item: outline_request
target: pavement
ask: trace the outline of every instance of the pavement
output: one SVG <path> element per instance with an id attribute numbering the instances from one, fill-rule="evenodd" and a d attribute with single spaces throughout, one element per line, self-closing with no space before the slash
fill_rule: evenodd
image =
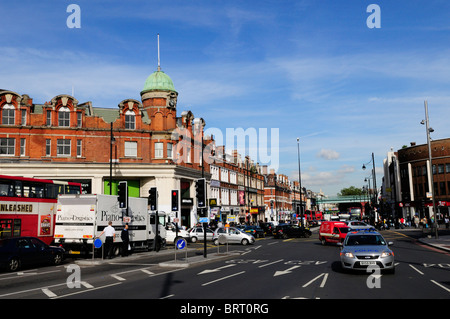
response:
<path id="1" fill-rule="evenodd" d="M 418 239 L 418 241 L 422 243 L 445 251 L 450 252 L 450 235 L 446 234 L 444 235 L 438 234 L 438 235 L 437 239 L 434 234 L 433 232 L 433 234 L 429 234 L 422 238 Z"/>
<path id="2" fill-rule="evenodd" d="M 439 227 L 439 229 L 437 239 L 434 230 L 435 229 L 423 230 L 423 237 L 417 240 L 423 244 L 449 252 L 450 252 L 450 229 Z"/>

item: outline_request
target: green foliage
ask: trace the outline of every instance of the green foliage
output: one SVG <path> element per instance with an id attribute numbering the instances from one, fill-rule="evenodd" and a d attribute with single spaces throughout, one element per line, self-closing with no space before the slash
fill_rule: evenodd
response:
<path id="1" fill-rule="evenodd" d="M 341 196 L 346 196 L 357 195 L 361 195 L 363 194 L 362 189 L 353 186 L 349 186 L 351 187 L 341 189 L 341 191 L 336 195 Z"/>

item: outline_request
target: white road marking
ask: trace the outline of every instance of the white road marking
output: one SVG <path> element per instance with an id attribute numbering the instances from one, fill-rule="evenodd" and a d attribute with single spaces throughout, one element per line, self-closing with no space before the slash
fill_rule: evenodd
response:
<path id="1" fill-rule="evenodd" d="M 257 267 L 261 268 L 274 264 L 280 262 L 284 260 L 285 259 L 281 259 L 270 263 L 259 266 Z"/>
<path id="2" fill-rule="evenodd" d="M 116 279 L 117 280 L 121 281 L 125 281 L 127 279 L 124 279 L 124 278 L 117 275 L 111 274 L 113 275 L 109 275 L 112 277 Z"/>
<path id="3" fill-rule="evenodd" d="M 282 271 L 276 271 L 273 276 L 275 277 L 276 276 L 283 275 L 291 273 L 291 271 L 295 269 L 301 267 L 299 266 L 294 266 Z"/>
<path id="4" fill-rule="evenodd" d="M 304 288 L 306 287 L 316 280 L 323 276 L 324 276 L 324 278 L 321 283 L 320 288 L 323 288 L 325 285 L 326 281 L 328 277 L 328 273 L 323 273 L 318 276 L 314 278 L 307 283 L 302 286 Z"/>
<path id="5" fill-rule="evenodd" d="M 217 279 L 203 284 L 201 285 L 204 286 L 220 281 L 236 276 L 242 274 L 246 272 L 244 271 L 231 275 Z"/>
<path id="6" fill-rule="evenodd" d="M 419 274 L 423 275 L 425 274 L 410 264 L 409 265 L 410 267 L 419 273 Z"/>
<path id="7" fill-rule="evenodd" d="M 438 286 L 442 288 L 448 292 L 450 292 L 450 289 L 433 280 L 430 281 L 432 282 Z"/>
<path id="8" fill-rule="evenodd" d="M 236 266 L 236 264 L 232 264 L 224 266 L 218 268 L 212 269 L 207 269 L 199 273 L 198 274 L 198 275 L 210 273 L 217 272 L 223 269 L 231 267 Z"/>
<path id="9" fill-rule="evenodd" d="M 46 294 L 49 298 L 53 298 L 58 296 L 47 288 L 43 288 L 41 289 L 44 294 Z"/>

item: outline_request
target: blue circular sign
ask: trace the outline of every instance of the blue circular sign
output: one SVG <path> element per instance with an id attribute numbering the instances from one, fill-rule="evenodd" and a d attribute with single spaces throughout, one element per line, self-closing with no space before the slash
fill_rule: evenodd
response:
<path id="1" fill-rule="evenodd" d="M 102 242 L 100 238 L 97 238 L 94 242 L 94 247 L 97 248 L 101 248 L 102 244 Z"/>
<path id="2" fill-rule="evenodd" d="M 184 239 L 179 239 L 176 243 L 176 245 L 177 249 L 181 250 L 185 248 L 186 246 L 186 240 Z"/>

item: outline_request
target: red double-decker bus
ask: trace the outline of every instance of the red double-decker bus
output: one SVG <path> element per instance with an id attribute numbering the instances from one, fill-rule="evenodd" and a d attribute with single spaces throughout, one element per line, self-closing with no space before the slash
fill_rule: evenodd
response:
<path id="1" fill-rule="evenodd" d="M 27 236 L 37 237 L 49 245 L 53 240 L 57 199 L 59 194 L 81 194 L 82 190 L 80 183 L 58 181 L 42 179 L 28 178 L 12 176 L 0 175 L 0 239 L 12 237 Z"/>
<path id="2" fill-rule="evenodd" d="M 314 211 L 306 210 L 305 213 L 305 217 L 308 221 L 312 221 L 319 220 L 323 219 L 323 213 L 320 211 Z"/>

